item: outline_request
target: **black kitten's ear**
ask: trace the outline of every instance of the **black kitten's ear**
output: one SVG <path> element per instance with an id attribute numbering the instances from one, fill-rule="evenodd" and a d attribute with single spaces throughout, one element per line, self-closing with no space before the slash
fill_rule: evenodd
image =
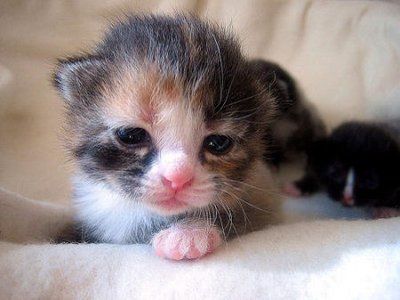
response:
<path id="1" fill-rule="evenodd" d="M 87 56 L 76 57 L 59 60 L 53 78 L 53 84 L 58 90 L 65 101 L 69 103 L 80 100 L 81 101 L 87 101 L 89 97 L 94 95 L 98 88 L 104 78 L 105 70 L 103 61 L 97 57 Z"/>
<path id="2" fill-rule="evenodd" d="M 283 69 L 279 65 L 260 59 L 250 60 L 249 63 L 250 67 L 254 73 L 257 79 L 259 79 L 266 90 L 271 92 L 275 99 L 277 107 L 280 112 L 284 112 L 296 103 L 298 96 L 296 85 L 294 79 Z"/>

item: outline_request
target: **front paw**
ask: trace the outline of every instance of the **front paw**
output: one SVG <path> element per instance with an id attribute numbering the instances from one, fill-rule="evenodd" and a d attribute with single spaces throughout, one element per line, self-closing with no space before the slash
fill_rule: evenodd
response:
<path id="1" fill-rule="evenodd" d="M 202 227 L 198 225 L 175 225 L 167 229 L 163 230 L 156 234 L 152 241 L 152 244 L 158 256 L 174 260 L 191 259 L 199 258 L 207 254 L 212 252 L 221 244 L 222 240 L 219 230 L 215 227 L 206 226 Z"/>

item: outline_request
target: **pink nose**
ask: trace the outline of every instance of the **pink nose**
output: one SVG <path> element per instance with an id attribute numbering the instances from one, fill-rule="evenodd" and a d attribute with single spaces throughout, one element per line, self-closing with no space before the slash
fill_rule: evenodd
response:
<path id="1" fill-rule="evenodd" d="M 163 183 L 165 187 L 175 190 L 175 191 L 183 189 L 183 188 L 188 186 L 192 183 L 193 179 L 193 170 L 191 167 L 187 166 L 183 166 L 175 170 L 169 172 L 165 172 L 162 176 L 162 183 Z"/>

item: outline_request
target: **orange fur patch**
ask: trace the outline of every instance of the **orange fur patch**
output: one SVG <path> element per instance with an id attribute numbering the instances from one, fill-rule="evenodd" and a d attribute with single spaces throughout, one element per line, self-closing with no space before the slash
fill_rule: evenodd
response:
<path id="1" fill-rule="evenodd" d="M 119 124 L 126 124 L 146 125 L 152 127 L 155 122 L 157 122 L 157 117 L 164 105 L 182 99 L 183 91 L 182 85 L 169 77 L 165 77 L 154 68 L 145 68 L 135 74 L 132 70 L 126 70 L 119 76 L 114 79 L 112 88 L 104 88 L 103 96 L 105 105 L 104 106 L 105 120 L 112 120 Z"/>

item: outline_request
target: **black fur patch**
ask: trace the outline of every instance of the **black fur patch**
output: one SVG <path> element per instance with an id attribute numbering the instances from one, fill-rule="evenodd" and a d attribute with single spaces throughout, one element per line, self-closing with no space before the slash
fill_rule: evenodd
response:
<path id="1" fill-rule="evenodd" d="M 320 184 L 334 200 L 342 200 L 342 198 L 348 172 L 352 167 L 355 175 L 354 190 L 353 194 L 356 205 L 384 206 L 393 207 L 400 207 L 400 200 L 399 196 L 400 184 L 399 177 L 400 161 L 399 132 L 394 132 L 385 124 L 371 124 L 359 122 L 347 122 L 336 128 L 328 138 L 315 142 L 308 152 L 308 163 L 306 176 L 295 184 L 304 192 L 314 192 Z"/>

